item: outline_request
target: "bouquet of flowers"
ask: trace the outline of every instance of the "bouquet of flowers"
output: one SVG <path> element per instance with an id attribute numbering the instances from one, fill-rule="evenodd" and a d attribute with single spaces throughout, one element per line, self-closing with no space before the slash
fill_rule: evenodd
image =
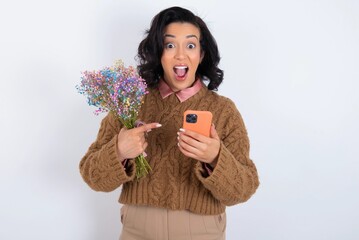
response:
<path id="1" fill-rule="evenodd" d="M 149 92 L 146 89 L 147 86 L 144 80 L 139 76 L 134 67 L 130 66 L 126 68 L 121 60 L 117 60 L 113 66 L 96 71 L 86 71 L 82 73 L 81 84 L 76 86 L 79 93 L 87 97 L 88 103 L 91 106 L 96 106 L 97 108 L 94 113 L 97 115 L 102 112 L 112 112 L 127 129 L 131 129 L 136 127 L 136 121 L 140 107 L 143 102 L 143 96 Z M 135 158 L 136 168 L 136 175 L 137 179 L 146 176 L 151 169 L 143 154 L 142 154 Z"/>

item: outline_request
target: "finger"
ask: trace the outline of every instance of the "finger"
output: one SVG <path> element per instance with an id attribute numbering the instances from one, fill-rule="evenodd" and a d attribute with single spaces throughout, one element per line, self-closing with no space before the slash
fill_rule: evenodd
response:
<path id="1" fill-rule="evenodd" d="M 179 143 L 179 146 L 187 152 L 197 156 L 201 156 L 203 153 L 203 151 L 202 151 L 195 146 L 188 144 L 187 142 L 183 141 L 180 139 L 178 143 Z"/>
<path id="2" fill-rule="evenodd" d="M 219 140 L 220 139 L 218 134 L 215 128 L 215 126 L 213 123 L 211 126 L 211 130 L 210 134 L 211 138 L 213 138 Z"/>
<path id="3" fill-rule="evenodd" d="M 188 157 L 199 160 L 197 155 L 196 155 L 191 152 L 190 152 L 185 149 L 179 144 L 178 143 L 179 150 L 187 157 Z"/>
<path id="4" fill-rule="evenodd" d="M 205 146 L 205 143 L 200 142 L 197 140 L 189 136 L 184 134 L 180 134 L 179 137 L 179 141 L 181 141 L 192 147 L 203 151 Z"/>
<path id="5" fill-rule="evenodd" d="M 145 151 L 148 146 L 148 143 L 146 141 L 143 145 L 143 153 Z"/>
<path id="6" fill-rule="evenodd" d="M 141 145 L 144 145 L 146 141 L 144 134 L 140 139 Z"/>
<path id="7" fill-rule="evenodd" d="M 147 132 L 151 130 L 152 129 L 161 127 L 162 125 L 158 123 L 148 123 L 150 124 L 145 124 L 139 127 L 135 128 L 135 131 L 138 132 Z"/>
<path id="8" fill-rule="evenodd" d="M 195 139 L 200 142 L 206 142 L 207 139 L 209 139 L 205 136 L 190 130 L 185 129 L 181 128 L 179 130 L 182 136 L 182 134 L 183 134 L 188 136 L 194 139 Z"/>
<path id="9" fill-rule="evenodd" d="M 137 154 L 135 155 L 139 155 L 143 153 L 148 146 L 148 144 L 149 143 L 145 142 L 142 144 L 137 146 L 134 150 L 134 152 Z"/>

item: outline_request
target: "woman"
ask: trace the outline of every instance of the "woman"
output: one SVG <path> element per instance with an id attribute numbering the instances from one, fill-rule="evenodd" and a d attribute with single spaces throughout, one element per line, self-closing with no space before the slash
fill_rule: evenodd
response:
<path id="1" fill-rule="evenodd" d="M 140 63 L 138 67 L 140 75 L 146 80 L 149 89 L 139 114 L 139 119 L 146 123 L 138 128 L 127 130 L 110 113 L 103 119 L 97 138 L 81 161 L 80 170 L 84 179 L 91 188 L 97 191 L 111 191 L 123 185 L 119 202 L 125 205 L 121 208 L 121 217 L 123 224 L 121 239 L 225 239 L 225 228 L 226 224 L 225 207 L 247 201 L 255 192 L 259 184 L 257 172 L 255 166 L 249 157 L 249 142 L 245 126 L 240 114 L 232 101 L 215 93 L 223 78 L 223 71 L 218 68 L 220 58 L 216 42 L 202 19 L 185 9 L 178 7 L 163 10 L 155 16 L 145 38 L 139 45 L 138 54 Z M 182 128 L 183 113 L 188 109 L 210 111 L 214 115 L 209 137 Z M 132 159 L 145 151 L 152 170 L 147 176 L 139 180 L 135 179 L 135 163 Z"/>

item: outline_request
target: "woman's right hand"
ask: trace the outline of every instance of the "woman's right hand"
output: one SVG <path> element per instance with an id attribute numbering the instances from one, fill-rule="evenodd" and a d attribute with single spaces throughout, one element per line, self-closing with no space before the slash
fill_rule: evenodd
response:
<path id="1" fill-rule="evenodd" d="M 119 133 L 118 136 L 117 146 L 121 161 L 134 158 L 138 156 L 144 152 L 148 145 L 145 138 L 145 134 L 155 128 L 158 128 L 162 126 L 161 124 L 157 123 L 148 123 L 150 124 L 145 124 L 139 127 L 131 129 L 122 128 Z"/>

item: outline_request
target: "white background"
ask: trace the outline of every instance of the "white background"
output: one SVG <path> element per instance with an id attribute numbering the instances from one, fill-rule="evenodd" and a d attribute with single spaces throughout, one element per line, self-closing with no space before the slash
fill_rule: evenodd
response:
<path id="1" fill-rule="evenodd" d="M 133 1 L 107 0 L 17 1 L 0 2 L 0 79 L 1 83 L 0 154 L 0 239 L 55 239 L 84 240 L 117 239 L 121 230 L 118 199 L 120 189 L 110 193 L 93 192 L 82 180 L 78 168 L 79 161 L 96 136 L 102 116 L 96 117 L 83 96 L 76 92 L 75 85 L 79 83 L 81 71 L 101 68 L 112 64 L 115 59 L 122 58 L 127 65 L 134 65 L 137 47 L 153 16 L 166 7 L 178 5 L 188 8 L 203 18 L 216 38 L 222 55 L 221 67 L 225 72 L 225 80 L 219 92 L 235 101 L 245 120 L 251 141 L 251 155 L 257 166 L 261 183 L 257 192 L 247 203 L 228 208 L 227 239 L 270 240 L 288 240 L 311 239 L 316 240 L 359 239 L 359 157 L 358 135 L 359 109 L 358 85 L 359 75 L 359 2 L 355 0 L 263 0 L 243 1 L 205 0 L 157 1 L 137 0 Z"/>

